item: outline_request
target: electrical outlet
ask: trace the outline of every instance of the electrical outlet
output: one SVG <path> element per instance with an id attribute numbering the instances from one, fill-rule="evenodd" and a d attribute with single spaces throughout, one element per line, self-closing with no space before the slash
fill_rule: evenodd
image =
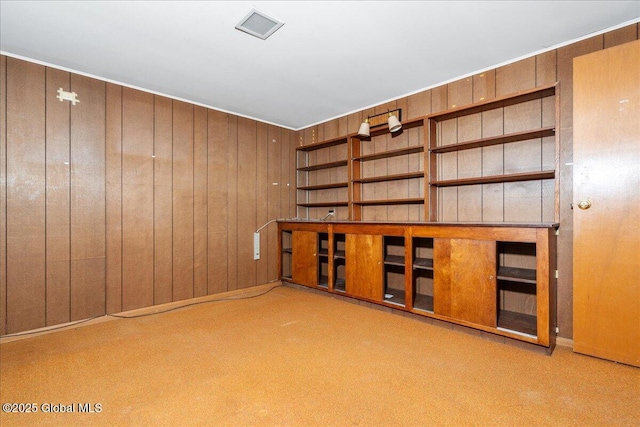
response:
<path id="1" fill-rule="evenodd" d="M 328 215 L 331 216 L 335 216 L 335 209 L 331 209 L 328 211 Z"/>
<path id="2" fill-rule="evenodd" d="M 259 260 L 260 258 L 260 233 L 255 231 L 254 236 L 254 260 Z"/>

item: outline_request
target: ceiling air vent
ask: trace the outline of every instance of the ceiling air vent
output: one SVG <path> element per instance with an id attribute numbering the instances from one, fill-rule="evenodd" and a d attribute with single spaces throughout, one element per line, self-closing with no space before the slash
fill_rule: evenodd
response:
<path id="1" fill-rule="evenodd" d="M 253 8 L 236 26 L 235 28 L 254 36 L 262 39 L 266 39 L 281 27 L 284 23 L 277 20 Z"/>

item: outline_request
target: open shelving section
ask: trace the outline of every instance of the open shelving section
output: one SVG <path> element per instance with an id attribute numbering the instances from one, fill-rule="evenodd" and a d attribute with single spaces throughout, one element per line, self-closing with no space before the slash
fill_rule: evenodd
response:
<path id="1" fill-rule="evenodd" d="M 380 210 L 397 206 L 413 207 L 411 217 L 434 222 L 506 222 L 520 221 L 546 223 L 559 221 L 558 149 L 559 137 L 556 127 L 559 120 L 559 85 L 555 83 L 402 121 L 402 131 L 392 134 L 386 125 L 373 129 L 367 139 L 354 134 L 297 147 L 297 202 L 299 218 L 316 219 L 324 217 L 330 209 L 337 209 L 334 219 L 356 221 L 381 219 Z M 524 202 L 529 208 L 522 209 Z"/>
<path id="2" fill-rule="evenodd" d="M 528 202 L 537 206 L 539 221 L 551 220 L 555 222 L 559 221 L 558 202 L 559 193 L 557 180 L 559 139 L 556 132 L 559 110 L 558 84 L 553 84 L 434 114 L 428 115 L 428 157 L 429 169 L 428 190 L 429 208 L 428 217 L 433 221 L 450 221 L 458 219 L 442 206 L 457 206 L 460 196 L 455 189 L 468 186 L 475 186 L 475 196 L 469 197 L 480 205 L 470 208 L 480 217 L 485 210 L 494 211 L 496 202 L 508 207 L 522 202 L 522 188 L 535 188 L 518 186 L 495 188 L 487 188 L 488 184 L 500 184 L 532 182 L 537 186 L 536 196 L 530 195 Z M 485 191 L 491 193 L 499 192 L 501 199 L 489 198 L 492 205 L 488 210 L 484 205 L 483 196 Z M 446 188 L 452 188 L 455 192 L 445 192 Z"/>
<path id="3" fill-rule="evenodd" d="M 348 191 L 349 187 L 348 170 L 348 161 L 349 137 L 341 137 L 296 148 L 297 174 L 297 197 L 298 217 L 312 218 L 321 208 L 347 208 L 349 204 Z"/>
<path id="4" fill-rule="evenodd" d="M 417 222 L 402 223 L 337 221 L 297 221 L 278 221 L 280 259 L 279 276 L 281 280 L 444 321 L 552 349 L 555 344 L 556 224 L 469 224 Z"/>

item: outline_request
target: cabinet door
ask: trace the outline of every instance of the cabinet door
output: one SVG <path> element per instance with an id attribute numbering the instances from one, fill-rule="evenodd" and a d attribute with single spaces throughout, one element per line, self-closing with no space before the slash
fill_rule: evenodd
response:
<path id="1" fill-rule="evenodd" d="M 347 234 L 346 239 L 346 262 L 345 266 L 346 286 L 346 292 L 350 295 L 362 297 L 378 301 L 382 301 L 383 291 L 382 239 L 382 236 L 376 235 L 367 235 Z"/>
<path id="2" fill-rule="evenodd" d="M 640 68 L 640 41 L 635 41 L 576 58 L 574 62 L 574 127 L 573 160 L 574 164 L 573 255 L 574 351 L 633 365 L 640 366 L 640 196 Z"/>
<path id="3" fill-rule="evenodd" d="M 434 313 L 455 319 L 491 327 L 497 327 L 496 294 L 496 241 L 488 241 L 461 239 L 447 239 L 439 238 L 434 240 Z"/>
<path id="4" fill-rule="evenodd" d="M 316 232 L 304 231 L 293 231 L 292 236 L 292 278 L 293 282 L 303 285 L 312 286 L 317 286 L 318 282 L 318 235 Z"/>

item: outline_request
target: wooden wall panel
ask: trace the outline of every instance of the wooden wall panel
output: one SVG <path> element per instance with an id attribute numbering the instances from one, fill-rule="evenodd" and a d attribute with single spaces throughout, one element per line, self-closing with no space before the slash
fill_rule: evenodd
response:
<path id="1" fill-rule="evenodd" d="M 45 256 L 46 252 L 45 229 L 45 187 L 46 183 L 45 164 L 45 67 L 7 57 L 7 119 L 6 123 L 7 141 L 6 155 L 7 193 L 6 217 L 7 225 L 7 334 L 46 326 L 45 293 Z"/>
<path id="2" fill-rule="evenodd" d="M 6 73 L 7 57 L 0 54 L 0 335 L 6 334 L 6 324 L 7 320 L 6 313 L 7 292 L 6 261 L 7 257 L 6 246 L 6 190 L 7 186 L 6 173 L 6 148 L 7 150 L 6 139 L 7 100 L 6 93 Z"/>
<path id="3" fill-rule="evenodd" d="M 604 47 L 605 49 L 625 43 L 633 41 L 639 39 L 639 32 L 640 24 L 633 24 L 604 34 Z"/>
<path id="4" fill-rule="evenodd" d="M 128 310 L 153 305 L 153 130 L 153 95 L 124 87 L 123 92 L 122 156 L 122 219 L 123 271 L 122 310 Z"/>
<path id="5" fill-rule="evenodd" d="M 228 125 L 228 144 L 227 159 L 229 167 L 227 169 L 228 212 L 227 223 L 228 230 L 227 249 L 227 290 L 234 290 L 238 288 L 238 232 L 239 196 L 237 191 L 239 162 L 238 149 L 239 138 L 238 137 L 238 117 L 234 116 L 229 116 Z"/>
<path id="6" fill-rule="evenodd" d="M 269 159 L 269 154 L 268 152 L 273 144 L 269 138 L 269 125 L 257 121 L 256 126 L 256 181 L 257 185 L 256 192 L 256 229 L 267 223 L 273 213 L 270 210 L 270 202 L 269 198 L 274 181 L 271 172 L 272 166 L 268 163 Z M 271 226 L 269 226 L 260 231 L 260 259 L 255 261 L 257 282 L 266 284 L 268 275 L 268 233 Z"/>
<path id="7" fill-rule="evenodd" d="M 122 271 L 123 267 L 122 222 L 122 87 L 117 85 L 108 83 L 106 87 L 106 127 L 105 143 L 106 183 L 105 188 L 106 196 L 106 313 L 117 313 L 122 311 Z"/>
<path id="8" fill-rule="evenodd" d="M 57 97 L 58 87 L 66 91 L 71 91 L 71 75 L 67 72 L 46 68 L 46 236 L 46 325 L 54 325 L 70 321 L 71 252 L 70 243 L 70 206 L 70 115 L 71 103 L 61 102 Z"/>
<path id="9" fill-rule="evenodd" d="M 285 187 L 288 180 L 282 181 L 282 161 L 281 156 L 283 143 L 282 136 L 282 129 L 271 125 L 268 128 L 268 135 L 267 139 L 268 143 L 267 157 L 268 177 L 266 181 L 268 189 L 267 198 L 267 214 L 268 220 L 272 220 L 278 218 L 284 218 L 288 215 L 283 214 L 283 210 L 281 205 L 282 201 L 280 196 L 282 187 Z M 276 224 L 271 224 L 263 233 L 267 238 L 267 244 L 266 251 L 261 252 L 266 254 L 266 278 L 258 277 L 257 283 L 263 283 L 278 279 L 277 264 L 276 260 L 278 255 L 277 240 L 277 228 Z M 262 209 L 258 209 L 258 214 L 261 210 Z M 258 226 L 263 225 L 260 222 Z"/>
<path id="10" fill-rule="evenodd" d="M 195 297 L 207 295 L 208 291 L 208 276 L 207 241 L 208 219 L 208 200 L 207 177 L 208 173 L 207 166 L 208 157 L 207 153 L 208 147 L 208 116 L 205 108 L 196 106 L 194 110 L 194 118 L 193 179 L 193 190 L 194 206 L 193 219 L 194 223 L 193 228 L 194 265 L 193 269 L 194 279 L 193 291 Z"/>
<path id="11" fill-rule="evenodd" d="M 276 278 L 275 227 L 265 230 L 263 258 L 258 265 L 252 258 L 252 237 L 258 218 L 295 217 L 295 149 L 298 133 L 264 124 L 264 140 L 259 147 L 255 121 L 242 119 L 238 139 L 238 117 L 0 55 L 0 123 L 2 127 L 0 173 L 0 334 L 7 334 L 122 311 L 249 286 Z M 81 102 L 74 107 L 55 99 L 57 87 L 76 91 Z M 336 120 L 337 131 L 348 126 L 348 119 Z M 310 134 L 311 141 L 317 137 L 317 126 Z M 258 161 L 257 148 L 264 150 Z M 255 266 L 260 265 L 260 278 Z"/>
<path id="12" fill-rule="evenodd" d="M 230 164 L 228 154 L 231 148 L 228 135 L 228 115 L 225 113 L 209 110 L 208 115 L 208 201 L 210 208 L 208 212 L 208 293 L 212 294 L 228 290 L 228 262 L 229 256 L 228 247 L 229 233 L 228 229 L 229 215 L 229 188 L 228 184 Z"/>
<path id="13" fill-rule="evenodd" d="M 154 96 L 154 125 L 153 172 L 154 187 L 153 200 L 154 278 L 153 276 L 154 304 L 160 304 L 173 301 L 173 105 L 171 100 L 160 96 Z"/>
<path id="14" fill-rule="evenodd" d="M 254 120 L 238 118 L 238 159 L 237 190 L 238 199 L 237 222 L 237 288 L 244 288 L 253 285 L 256 281 L 256 266 L 253 260 L 253 232 L 257 229 L 256 220 L 256 163 L 257 159 L 256 154 L 257 126 Z"/>
<path id="15" fill-rule="evenodd" d="M 194 157 L 194 106 L 180 101 L 173 101 L 173 297 L 174 301 L 187 299 L 194 297 Z"/>
<path id="16" fill-rule="evenodd" d="M 71 108 L 71 137 L 70 141 L 71 153 L 70 187 L 71 209 L 71 320 L 80 320 L 105 314 L 105 120 L 105 82 L 73 74 L 71 74 L 71 88 L 82 101 Z"/>

